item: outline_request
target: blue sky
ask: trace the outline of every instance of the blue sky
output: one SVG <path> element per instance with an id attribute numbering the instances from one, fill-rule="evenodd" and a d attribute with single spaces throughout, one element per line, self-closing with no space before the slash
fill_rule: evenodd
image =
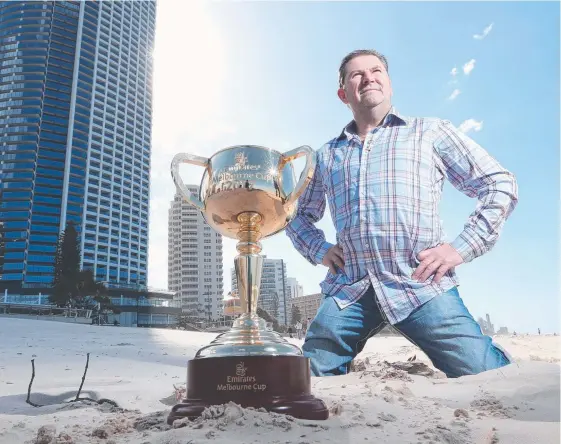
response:
<path id="1" fill-rule="evenodd" d="M 149 285 L 167 287 L 167 210 L 175 189 L 168 172 L 170 159 L 177 152 L 189 152 L 208 156 L 223 147 L 235 144 L 260 144 L 282 151 L 307 143 L 315 149 L 337 134 L 351 118 L 350 111 L 336 98 L 337 70 L 343 55 L 357 48 L 375 48 L 387 56 L 394 93 L 393 103 L 403 115 L 445 117 L 458 126 L 464 124 L 466 131 L 518 179 L 520 201 L 492 252 L 457 268 L 463 299 L 475 318 L 489 312 L 496 328 L 504 325 L 522 332 L 559 332 L 559 120 L 559 40 L 559 3 L 517 2 L 220 2 L 181 6 L 187 10 L 179 12 L 174 3 L 166 0 L 159 2 L 156 35 L 154 97 L 155 101 Z M 317 292 L 327 269 L 312 266 L 297 253 L 283 233 L 263 242 L 263 255 L 287 260 L 288 275 L 297 278 L 306 293 Z M 446 183 L 441 211 L 445 230 L 451 242 L 477 204 Z M 225 287 L 230 289 L 229 274 L 235 253 L 234 240 L 225 240 Z M 203 170 L 189 167 L 184 170 L 185 182 L 198 183 Z M 319 224 L 332 242 L 335 235 L 328 213 Z"/>

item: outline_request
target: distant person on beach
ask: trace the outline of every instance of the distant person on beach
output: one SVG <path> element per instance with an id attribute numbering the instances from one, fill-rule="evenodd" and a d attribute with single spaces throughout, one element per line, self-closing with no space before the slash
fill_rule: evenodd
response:
<path id="1" fill-rule="evenodd" d="M 457 377 L 497 368 L 511 363 L 508 355 L 485 335 L 460 298 L 455 268 L 488 252 L 496 242 L 506 220 L 517 204 L 518 192 L 515 177 L 472 139 L 444 119 L 403 116 L 391 104 L 392 88 L 386 57 L 373 50 L 359 50 L 348 54 L 340 64 L 338 97 L 352 112 L 353 120 L 334 138 L 317 151 L 315 172 L 309 185 L 299 199 L 297 214 L 285 231 L 297 250 L 313 265 L 322 264 L 330 269 L 320 286 L 324 297 L 316 316 L 308 329 L 303 347 L 305 356 L 310 357 L 312 374 L 316 376 L 348 374 L 351 361 L 363 348 L 368 339 L 389 324 L 426 353 L 434 365 L 449 377 Z M 478 199 L 461 232 L 449 243 L 444 241 L 438 208 L 445 179 L 466 196 Z M 324 233 L 314 225 L 322 219 L 327 203 L 336 231 L 336 245 L 327 242 Z"/>
<path id="2" fill-rule="evenodd" d="M 304 321 L 305 323 L 303 327 L 303 331 L 305 335 L 306 334 L 308 330 L 311 323 L 311 318 L 309 317 Z"/>
<path id="3" fill-rule="evenodd" d="M 302 337 L 302 324 L 299 322 L 298 321 L 295 325 L 296 334 L 298 339 L 301 339 Z"/>

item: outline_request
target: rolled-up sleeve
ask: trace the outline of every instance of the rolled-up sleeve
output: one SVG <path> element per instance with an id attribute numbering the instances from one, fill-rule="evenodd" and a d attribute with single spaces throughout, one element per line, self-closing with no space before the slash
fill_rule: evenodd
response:
<path id="1" fill-rule="evenodd" d="M 319 153 L 315 152 L 318 159 L 312 179 L 298 201 L 298 206 L 295 218 L 289 224 L 286 229 L 286 233 L 299 253 L 311 263 L 316 265 L 321 263 L 325 254 L 333 245 L 325 240 L 325 233 L 314 225 L 323 217 L 325 211 L 326 203 L 324 188 L 321 177 Z"/>
<path id="2" fill-rule="evenodd" d="M 518 189 L 515 176 L 499 164 L 495 159 L 473 140 L 455 127 L 449 121 L 441 120 L 436 123 L 433 145 L 437 163 L 445 176 L 453 186 L 469 197 L 477 198 L 477 204 L 475 209 L 468 218 L 463 230 L 451 244 L 463 258 L 464 262 L 468 262 L 490 250 L 498 240 L 505 222 L 516 206 L 518 201 Z"/>

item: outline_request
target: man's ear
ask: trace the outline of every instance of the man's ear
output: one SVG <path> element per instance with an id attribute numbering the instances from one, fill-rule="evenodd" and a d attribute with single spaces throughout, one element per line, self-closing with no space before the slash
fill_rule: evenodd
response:
<path id="1" fill-rule="evenodd" d="M 342 87 L 338 89 L 337 94 L 339 98 L 344 104 L 348 104 L 348 100 L 347 99 L 346 94 L 343 88 Z"/>

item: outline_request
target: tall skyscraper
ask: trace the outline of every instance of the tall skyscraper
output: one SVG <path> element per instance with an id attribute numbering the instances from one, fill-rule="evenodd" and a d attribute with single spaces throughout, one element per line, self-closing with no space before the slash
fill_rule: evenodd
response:
<path id="1" fill-rule="evenodd" d="M 190 315 L 214 321 L 219 320 L 223 315 L 222 305 L 223 299 L 223 261 L 222 236 L 208 225 L 199 211 L 183 200 L 181 194 L 176 193 L 168 213 L 168 288 L 176 293 L 176 299 L 181 302 L 182 311 Z M 198 191 L 198 186 L 188 185 L 187 189 L 196 195 Z"/>
<path id="2" fill-rule="evenodd" d="M 268 314 L 277 319 L 280 324 L 285 325 L 290 319 L 290 311 L 291 307 L 290 302 L 286 271 L 286 262 L 281 259 L 271 259 L 264 256 L 263 267 L 260 285 L 260 290 L 258 302 L 258 306 L 265 310 Z M 234 268 L 231 268 L 231 287 L 233 291 L 238 292 L 238 286 Z"/>
<path id="3" fill-rule="evenodd" d="M 68 222 L 74 223 L 81 237 L 82 268 L 94 270 L 96 280 L 125 284 L 146 284 L 147 277 L 152 105 L 152 51 L 154 44 L 156 5 L 154 1 L 0 1 L 0 220 L 3 224 L 5 246 L 4 265 L 0 273 L 0 285 L 19 284 L 24 287 L 47 287 L 52 281 L 57 238 Z"/>

